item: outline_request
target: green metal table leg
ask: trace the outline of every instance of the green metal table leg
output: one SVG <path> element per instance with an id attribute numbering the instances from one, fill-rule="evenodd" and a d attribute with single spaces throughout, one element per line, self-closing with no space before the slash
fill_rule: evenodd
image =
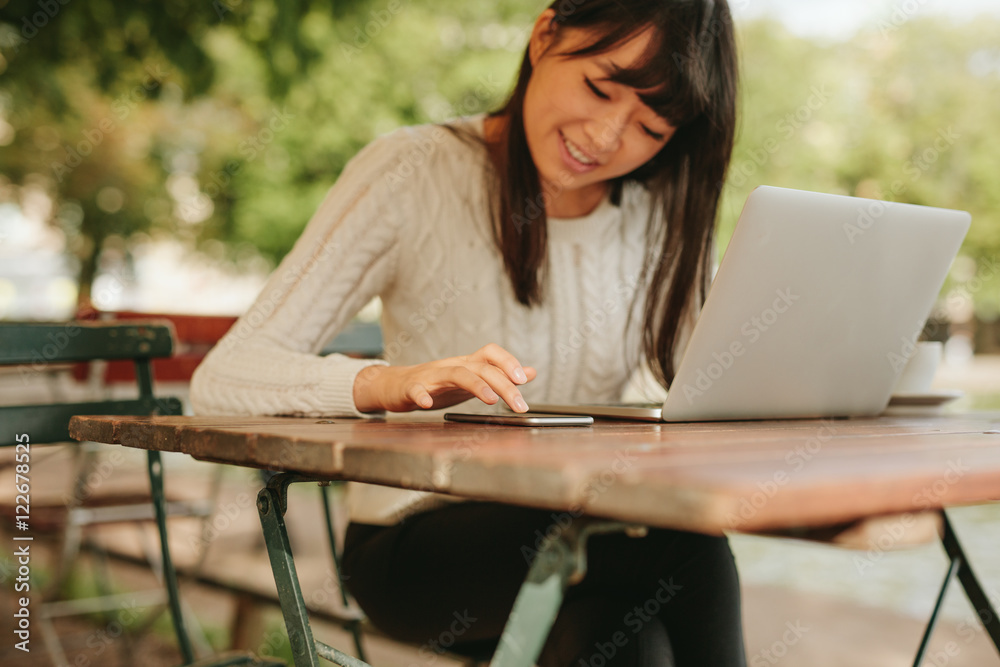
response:
<path id="1" fill-rule="evenodd" d="M 547 539 L 532 563 L 527 577 L 516 599 L 490 667 L 531 667 L 535 665 L 561 606 L 566 588 L 582 579 L 586 572 L 586 541 L 593 534 L 626 531 L 644 533 L 645 528 L 616 522 L 593 522 L 580 526 L 574 525 L 554 537 Z"/>
<path id="2" fill-rule="evenodd" d="M 344 653 L 319 641 L 315 641 L 315 647 L 317 652 L 321 657 L 342 667 L 372 667 L 365 662 L 359 659 Z"/>
<path id="3" fill-rule="evenodd" d="M 944 534 L 942 543 L 948 555 L 953 562 L 960 562 L 957 575 L 965 593 L 997 650 L 1000 654 L 1000 618 L 989 597 L 974 573 L 946 512 L 942 509 L 942 515 L 944 519 Z"/>
<path id="4" fill-rule="evenodd" d="M 943 520 L 944 530 L 942 544 L 949 558 L 949 569 L 940 588 L 937 600 L 914 660 L 914 667 L 922 664 L 930 638 L 934 630 L 949 585 L 957 576 L 967 597 L 997 650 L 1000 654 L 1000 619 L 972 569 L 946 512 L 943 508 L 940 512 Z"/>
<path id="5" fill-rule="evenodd" d="M 279 473 L 271 478 L 258 495 L 257 504 L 267 549 L 296 667 L 319 667 L 319 658 L 322 657 L 344 667 L 370 667 L 367 663 L 314 640 L 300 584 L 297 575 L 283 515 L 287 508 L 287 488 L 291 483 L 323 481 L 288 473 Z"/>
<path id="6" fill-rule="evenodd" d="M 316 651 L 307 612 L 295 568 L 284 520 L 284 506 L 280 491 L 269 482 L 268 486 L 261 490 L 258 496 L 257 503 L 267 549 L 288 634 L 295 667 L 319 667 L 320 663 Z"/>
<path id="7" fill-rule="evenodd" d="M 926 628 L 913 663 L 914 667 L 920 667 L 923 663 L 924 657 L 938 620 L 939 614 L 944 602 L 948 587 L 958 572 L 961 562 L 957 559 L 951 561 L 950 566 L 939 592 L 937 600 Z"/>

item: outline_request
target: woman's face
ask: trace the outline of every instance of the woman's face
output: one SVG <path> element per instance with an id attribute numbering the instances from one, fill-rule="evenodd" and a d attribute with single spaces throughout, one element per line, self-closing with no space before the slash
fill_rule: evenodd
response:
<path id="1" fill-rule="evenodd" d="M 576 216 L 588 212 L 603 196 L 607 181 L 631 172 L 659 153 L 676 129 L 642 102 L 635 89 L 611 81 L 609 75 L 617 68 L 628 68 L 641 57 L 652 35 L 651 29 L 605 53 L 578 57 L 563 56 L 590 42 L 586 31 L 561 27 L 557 38 L 552 22 L 553 10 L 547 10 L 536 23 L 529 49 L 533 70 L 525 93 L 524 122 L 528 146 L 543 183 L 559 194 L 552 203 Z"/>

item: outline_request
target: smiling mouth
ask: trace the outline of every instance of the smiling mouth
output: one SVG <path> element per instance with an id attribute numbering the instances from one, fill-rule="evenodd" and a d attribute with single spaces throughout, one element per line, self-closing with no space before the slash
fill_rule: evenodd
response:
<path id="1" fill-rule="evenodd" d="M 598 164 L 597 161 L 591 158 L 564 135 L 560 132 L 561 137 L 567 150 L 572 157 L 581 164 L 587 166 L 593 166 Z"/>

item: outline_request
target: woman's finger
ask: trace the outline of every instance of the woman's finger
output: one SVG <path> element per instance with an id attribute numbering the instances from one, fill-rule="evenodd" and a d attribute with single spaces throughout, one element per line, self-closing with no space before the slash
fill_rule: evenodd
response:
<path id="1" fill-rule="evenodd" d="M 461 388 L 488 404 L 492 405 L 499 401 L 500 397 L 485 379 L 465 366 L 453 366 L 442 370 L 441 379 L 445 381 L 445 385 L 449 391 L 453 387 Z"/>
<path id="2" fill-rule="evenodd" d="M 433 398 L 423 385 L 424 384 L 416 383 L 409 387 L 405 393 L 408 399 L 421 408 L 428 409 L 433 406 Z"/>
<path id="3" fill-rule="evenodd" d="M 476 352 L 473 357 L 481 361 L 485 361 L 499 368 L 516 384 L 525 384 L 528 380 L 527 376 L 522 366 L 515 356 L 497 344 L 492 343 L 485 346 Z"/>
<path id="4" fill-rule="evenodd" d="M 524 412 L 528 410 L 527 404 L 518 388 L 502 370 L 493 364 L 480 362 L 469 368 L 482 377 L 501 398 L 514 410 L 518 412 Z"/>

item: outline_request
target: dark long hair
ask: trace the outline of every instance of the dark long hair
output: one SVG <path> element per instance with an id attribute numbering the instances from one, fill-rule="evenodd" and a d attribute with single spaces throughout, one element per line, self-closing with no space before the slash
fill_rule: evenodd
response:
<path id="1" fill-rule="evenodd" d="M 610 183 L 612 202 L 619 205 L 624 184 L 638 182 L 649 191 L 652 205 L 647 231 L 647 253 L 639 283 L 647 286 L 643 320 L 642 351 L 656 379 L 666 387 L 673 381 L 675 349 L 684 320 L 702 306 L 711 279 L 712 243 L 719 199 L 732 151 L 736 125 L 737 67 L 731 15 L 724 0 L 559 0 L 551 5 L 558 27 L 586 29 L 595 37 L 585 46 L 563 55 L 570 57 L 604 53 L 651 26 L 656 36 L 636 66 L 615 73 L 611 80 L 641 90 L 655 89 L 657 93 L 640 96 L 644 103 L 678 129 L 662 150 L 644 166 Z M 492 178 L 494 232 L 518 301 L 527 306 L 541 303 L 547 244 L 544 201 L 540 179 L 528 149 L 523 120 L 523 104 L 532 66 L 527 49 L 515 88 L 503 108 L 489 115 L 506 119 L 498 142 L 488 146 L 495 169 Z"/>

